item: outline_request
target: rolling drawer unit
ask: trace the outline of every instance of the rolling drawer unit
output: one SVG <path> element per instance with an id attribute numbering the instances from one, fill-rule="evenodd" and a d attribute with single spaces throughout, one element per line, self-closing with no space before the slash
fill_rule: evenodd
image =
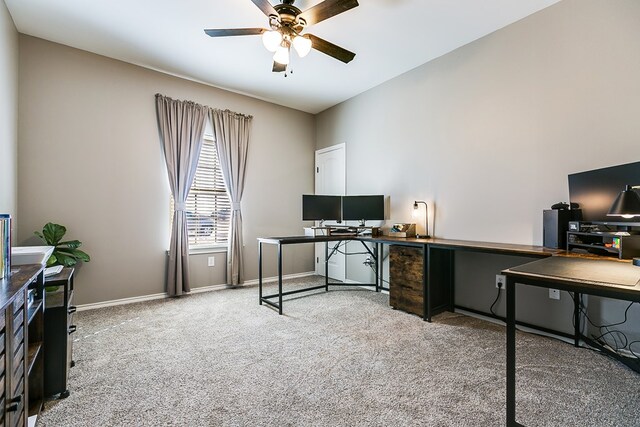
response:
<path id="1" fill-rule="evenodd" d="M 65 268 L 58 274 L 46 278 L 47 295 L 44 313 L 45 321 L 44 339 L 46 350 L 45 356 L 44 389 L 45 396 L 50 396 L 58 394 L 61 399 L 69 396 L 68 383 L 69 371 L 73 364 L 72 356 L 73 334 L 76 329 L 73 320 L 76 307 L 72 305 L 73 300 L 74 286 L 73 282 L 74 274 L 74 268 Z"/>

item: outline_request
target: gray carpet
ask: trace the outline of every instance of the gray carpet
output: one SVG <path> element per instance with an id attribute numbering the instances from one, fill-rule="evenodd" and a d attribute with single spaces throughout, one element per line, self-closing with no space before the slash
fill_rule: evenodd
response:
<path id="1" fill-rule="evenodd" d="M 505 328 L 464 315 L 447 313 L 438 316 L 429 324 L 414 316 L 388 308 L 388 296 L 361 289 L 331 291 L 288 300 L 283 317 L 268 307 L 257 305 L 257 286 L 203 293 L 182 297 L 77 313 L 78 330 L 74 347 L 76 366 L 71 370 L 69 399 L 48 402 L 37 426 L 105 426 L 502 426 L 505 418 Z M 640 426 L 640 377 L 631 370 L 599 354 L 548 338 L 518 333 L 518 420 L 528 426 Z M 288 283 L 290 287 L 317 279 L 311 278 Z"/>

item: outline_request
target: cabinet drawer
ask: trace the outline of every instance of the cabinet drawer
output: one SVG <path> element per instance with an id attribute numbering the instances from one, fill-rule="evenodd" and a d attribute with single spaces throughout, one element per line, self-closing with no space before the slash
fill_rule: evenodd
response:
<path id="1" fill-rule="evenodd" d="M 13 303 L 13 311 L 14 313 L 23 308 L 24 306 L 24 293 L 20 292 L 16 297 Z"/>
<path id="2" fill-rule="evenodd" d="M 15 346 L 19 346 L 20 344 L 24 342 L 24 329 L 22 326 L 14 335 L 14 340 Z"/>
<path id="3" fill-rule="evenodd" d="M 20 328 L 21 328 L 24 322 L 24 310 L 20 310 L 19 312 L 14 315 L 13 330 L 14 335 L 16 334 L 19 329 Z"/>
<path id="4" fill-rule="evenodd" d="M 12 384 L 15 384 L 14 389 L 12 394 L 15 396 L 21 395 L 23 392 L 23 386 L 24 368 L 23 363 L 20 363 L 20 364 L 17 370 L 14 374 L 12 378 Z"/>

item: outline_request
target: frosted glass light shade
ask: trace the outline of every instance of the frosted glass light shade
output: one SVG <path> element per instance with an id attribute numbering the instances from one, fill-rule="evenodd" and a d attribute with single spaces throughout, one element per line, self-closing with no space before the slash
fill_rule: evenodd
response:
<path id="1" fill-rule="evenodd" d="M 282 41 L 282 36 L 280 32 L 276 31 L 267 31 L 262 34 L 262 40 L 265 47 L 268 51 L 272 52 L 276 52 Z"/>
<path id="2" fill-rule="evenodd" d="M 293 39 L 293 46 L 296 51 L 301 58 L 306 56 L 310 52 L 312 45 L 311 40 L 305 37 L 299 36 Z"/>
<path id="3" fill-rule="evenodd" d="M 276 51 L 273 57 L 273 60 L 278 63 L 284 65 L 288 65 L 290 60 L 288 47 L 287 48 L 280 46 Z"/>

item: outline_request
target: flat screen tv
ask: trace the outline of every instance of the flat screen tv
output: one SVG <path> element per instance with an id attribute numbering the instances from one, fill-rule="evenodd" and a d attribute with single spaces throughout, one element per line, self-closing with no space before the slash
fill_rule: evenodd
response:
<path id="1" fill-rule="evenodd" d="M 624 190 L 626 185 L 640 185 L 640 162 L 615 166 L 572 174 L 568 175 L 570 202 L 579 204 L 582 214 L 583 221 L 621 225 L 633 223 L 640 225 L 640 221 L 637 217 L 628 219 L 617 216 L 606 216 L 617 196 Z"/>
<path id="2" fill-rule="evenodd" d="M 342 220 L 356 220 L 360 221 L 373 220 L 384 220 L 384 195 L 359 195 L 357 196 L 343 196 L 342 205 Z"/>
<path id="3" fill-rule="evenodd" d="M 341 196 L 325 195 L 302 195 L 302 219 L 306 221 L 341 221 Z"/>

